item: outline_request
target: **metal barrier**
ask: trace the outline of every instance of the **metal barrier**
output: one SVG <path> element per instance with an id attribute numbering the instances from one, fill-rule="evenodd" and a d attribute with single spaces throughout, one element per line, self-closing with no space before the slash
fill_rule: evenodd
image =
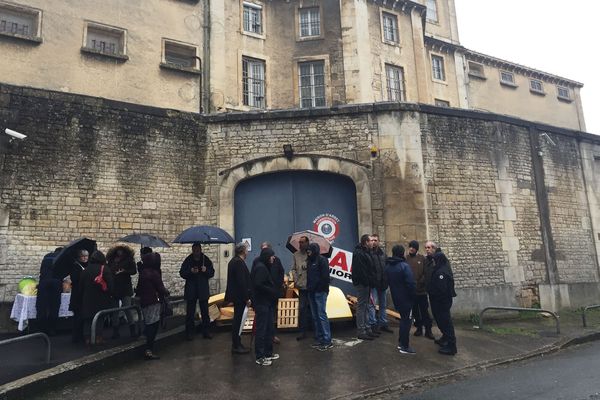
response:
<path id="1" fill-rule="evenodd" d="M 600 305 L 589 305 L 591 306 L 586 306 L 583 310 L 582 317 L 583 327 L 587 327 L 587 325 L 586 312 L 591 309 L 600 308 Z"/>
<path id="2" fill-rule="evenodd" d="M 49 337 L 44 333 L 39 332 L 37 333 L 30 334 L 0 341 L 0 345 L 4 345 L 36 338 L 40 337 L 45 341 L 47 346 L 46 357 L 46 364 L 50 363 L 51 353 L 51 343 Z"/>
<path id="3" fill-rule="evenodd" d="M 479 314 L 479 328 L 483 330 L 483 315 L 485 311 L 492 310 L 496 310 L 519 311 L 524 311 L 529 312 L 544 313 L 549 314 L 555 319 L 556 323 L 556 333 L 560 335 L 560 325 L 559 318 L 558 314 L 548 310 L 540 309 L 529 308 L 513 307 L 497 307 L 493 306 L 491 307 L 487 307 L 482 310 Z"/>
<path id="4" fill-rule="evenodd" d="M 137 323 L 140 334 L 142 331 L 143 318 L 142 317 L 141 307 L 137 305 L 132 305 L 128 306 L 122 307 L 117 307 L 109 309 L 100 310 L 100 311 L 96 313 L 93 319 L 91 327 L 91 331 L 90 344 L 96 344 L 96 327 L 98 319 L 102 316 L 106 314 L 111 314 L 115 312 L 123 311 L 131 309 L 135 309 L 138 315 L 138 319 Z"/>

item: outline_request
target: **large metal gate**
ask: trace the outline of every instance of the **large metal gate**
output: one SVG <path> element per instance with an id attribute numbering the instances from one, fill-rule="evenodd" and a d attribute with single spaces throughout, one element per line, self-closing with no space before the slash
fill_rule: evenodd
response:
<path id="1" fill-rule="evenodd" d="M 308 229 L 318 231 L 332 239 L 335 247 L 349 251 L 353 250 L 358 240 L 356 188 L 352 180 L 344 176 L 331 173 L 307 171 L 291 171 L 266 174 L 240 182 L 235 191 L 235 242 L 248 241 L 252 244 L 248 260 L 249 267 L 254 258 L 260 253 L 260 244 L 265 241 L 271 242 L 276 253 L 281 259 L 287 272 L 292 264 L 292 254 L 285 247 L 288 236 L 294 232 Z M 345 290 L 350 289 L 348 281 L 339 281 L 334 279 L 331 283 Z"/>

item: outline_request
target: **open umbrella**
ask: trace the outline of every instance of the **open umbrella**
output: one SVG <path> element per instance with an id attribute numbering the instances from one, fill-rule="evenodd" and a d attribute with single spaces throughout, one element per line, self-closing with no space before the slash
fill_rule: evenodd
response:
<path id="1" fill-rule="evenodd" d="M 200 225 L 191 227 L 181 232 L 173 242 L 176 243 L 193 243 L 198 242 L 204 244 L 221 244 L 234 243 L 234 239 L 224 230 L 215 226 Z"/>
<path id="2" fill-rule="evenodd" d="M 73 263 L 77 256 L 77 252 L 82 249 L 87 250 L 90 255 L 97 249 L 96 241 L 88 238 L 83 237 L 74 240 L 65 246 L 54 259 L 53 264 L 53 275 L 58 278 L 63 278 L 70 274 L 70 270 Z"/>
<path id="3" fill-rule="evenodd" d="M 159 237 L 153 235 L 141 233 L 137 234 L 128 235 L 117 240 L 119 242 L 134 243 L 139 244 L 143 247 L 171 247 L 168 243 Z"/>
<path id="4" fill-rule="evenodd" d="M 314 243 L 318 244 L 320 248 L 321 254 L 329 258 L 333 252 L 333 248 L 328 240 L 324 237 L 318 233 L 310 230 L 303 230 L 305 231 L 296 232 L 289 236 L 286 245 L 287 249 L 294 253 L 299 250 L 299 241 L 301 237 L 306 236 L 309 240 L 310 243 Z"/>

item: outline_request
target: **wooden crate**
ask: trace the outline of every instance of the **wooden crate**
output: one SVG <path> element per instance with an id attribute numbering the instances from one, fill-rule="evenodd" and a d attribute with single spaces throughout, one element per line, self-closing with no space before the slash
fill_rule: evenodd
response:
<path id="1" fill-rule="evenodd" d="M 297 328 L 299 325 L 299 298 L 284 298 L 278 300 L 277 317 L 277 327 L 282 329 L 289 328 Z"/>

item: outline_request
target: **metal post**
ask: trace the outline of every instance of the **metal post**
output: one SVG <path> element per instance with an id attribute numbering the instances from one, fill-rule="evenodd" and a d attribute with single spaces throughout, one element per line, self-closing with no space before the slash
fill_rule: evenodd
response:
<path id="1" fill-rule="evenodd" d="M 551 315 L 555 319 L 556 323 L 556 333 L 560 335 L 560 327 L 559 316 L 554 312 L 548 310 L 540 309 L 529 308 L 511 307 L 500 307 L 490 306 L 492 307 L 487 307 L 482 310 L 479 314 L 479 328 L 483 330 L 483 315 L 486 311 L 491 310 L 498 310 L 517 311 L 521 311 L 542 313 L 546 313 Z"/>
<path id="2" fill-rule="evenodd" d="M 36 338 L 41 337 L 46 343 L 46 364 L 50 363 L 51 353 L 51 343 L 49 337 L 44 333 L 39 332 L 37 333 L 30 334 L 0 341 L 0 345 L 4 345 Z"/>
<path id="3" fill-rule="evenodd" d="M 138 315 L 138 328 L 140 333 L 142 330 L 142 322 L 143 324 L 142 314 L 140 306 L 136 305 L 131 305 L 124 307 L 119 307 L 108 309 L 101 310 L 95 314 L 92 322 L 91 329 L 90 343 L 93 345 L 96 343 L 96 327 L 98 319 L 105 314 L 109 314 L 114 312 L 123 311 L 130 309 L 136 310 Z"/>

